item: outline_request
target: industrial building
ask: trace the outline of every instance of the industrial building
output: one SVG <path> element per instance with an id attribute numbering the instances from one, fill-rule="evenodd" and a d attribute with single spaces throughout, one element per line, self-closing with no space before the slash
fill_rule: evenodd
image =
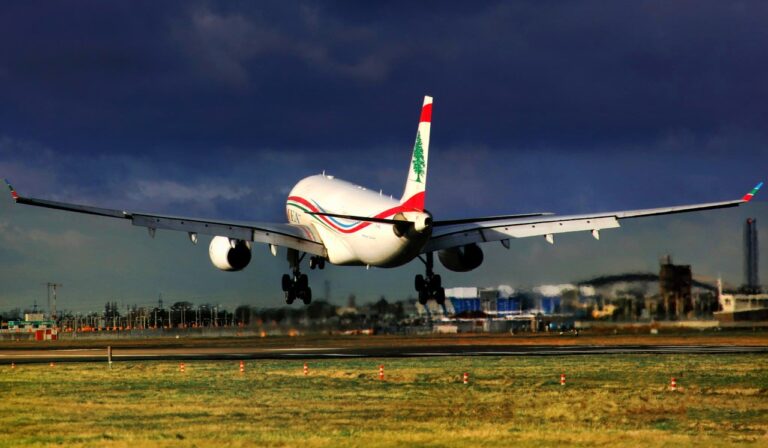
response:
<path id="1" fill-rule="evenodd" d="M 652 315 L 663 314 L 665 320 L 669 320 L 673 318 L 678 320 L 684 317 L 694 308 L 692 300 L 692 275 L 690 265 L 673 265 L 670 255 L 661 259 L 659 277 L 659 284 L 661 299 L 657 304 L 655 312 L 651 312 Z"/>

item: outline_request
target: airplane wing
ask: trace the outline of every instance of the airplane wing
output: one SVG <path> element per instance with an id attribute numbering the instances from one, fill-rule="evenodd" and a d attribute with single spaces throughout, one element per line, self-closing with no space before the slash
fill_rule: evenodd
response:
<path id="1" fill-rule="evenodd" d="M 728 201 L 647 209 L 574 215 L 544 215 L 536 217 L 502 219 L 489 221 L 481 218 L 474 221 L 468 220 L 461 224 L 452 224 L 449 220 L 445 226 L 439 221 L 435 221 L 431 239 L 422 251 L 423 253 L 463 246 L 468 244 L 500 241 L 508 248 L 509 238 L 520 238 L 538 236 L 544 236 L 548 242 L 554 243 L 554 234 L 581 231 L 590 231 L 595 238 L 599 240 L 599 231 L 603 229 L 618 228 L 621 220 L 649 216 L 654 216 L 722 208 L 733 207 L 749 202 L 764 183 L 761 182 L 741 199 Z"/>
<path id="2" fill-rule="evenodd" d="M 198 234 L 228 237 L 234 239 L 270 244 L 295 249 L 315 255 L 326 256 L 326 250 L 319 236 L 312 227 L 285 223 L 267 223 L 212 220 L 126 211 L 59 202 L 25 197 L 20 196 L 6 180 L 7 185 L 15 202 L 21 204 L 100 216 L 130 220 L 133 225 L 147 227 L 152 237 L 157 229 L 163 229 L 187 232 L 191 240 L 195 243 Z"/>

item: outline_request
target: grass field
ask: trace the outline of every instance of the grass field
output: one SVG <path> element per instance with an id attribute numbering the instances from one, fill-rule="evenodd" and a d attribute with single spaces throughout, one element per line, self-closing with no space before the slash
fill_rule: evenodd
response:
<path id="1" fill-rule="evenodd" d="M 283 446 L 513 446 L 730 446 L 736 444 L 768 446 L 768 357 L 761 355 L 621 355 L 613 356 L 388 359 L 310 360 L 310 376 L 303 376 L 302 361 L 247 361 L 245 374 L 239 374 L 237 361 L 186 362 L 186 373 L 180 373 L 177 362 L 115 363 L 111 371 L 105 364 L 20 365 L 13 369 L 3 364 L 0 376 L 0 446 L 9 446 Z M 669 380 L 676 376 L 680 391 L 669 392 Z M 385 364 L 385 381 L 378 381 L 378 364 Z M 470 385 L 461 384 L 462 372 L 470 373 Z M 567 374 L 567 386 L 558 384 L 561 371 Z"/>

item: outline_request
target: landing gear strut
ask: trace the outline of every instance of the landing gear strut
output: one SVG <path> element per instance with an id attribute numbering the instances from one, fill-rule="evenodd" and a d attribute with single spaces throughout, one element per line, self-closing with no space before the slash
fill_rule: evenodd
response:
<path id="1" fill-rule="evenodd" d="M 429 299 L 433 299 L 442 306 L 445 302 L 445 289 L 442 287 L 440 275 L 434 274 L 433 269 L 434 261 L 433 252 L 426 253 L 426 260 L 419 257 L 426 266 L 426 276 L 416 275 L 415 280 L 415 288 L 418 294 L 418 300 L 420 304 L 425 305 Z"/>
<path id="2" fill-rule="evenodd" d="M 300 264 L 306 254 L 299 255 L 299 251 L 292 249 L 288 249 L 288 260 L 292 271 L 292 275 L 286 274 L 282 275 L 282 289 L 285 294 L 286 303 L 290 305 L 297 299 L 302 300 L 305 305 L 310 304 L 312 299 L 312 291 L 308 284 L 308 279 L 307 275 L 300 272 Z M 317 267 L 321 269 L 324 267 L 324 259 L 317 257 L 310 257 L 310 269 Z"/>

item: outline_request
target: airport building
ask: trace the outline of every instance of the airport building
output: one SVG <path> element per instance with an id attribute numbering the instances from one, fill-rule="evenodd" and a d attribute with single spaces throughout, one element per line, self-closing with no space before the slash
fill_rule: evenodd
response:
<path id="1" fill-rule="evenodd" d="M 475 312 L 481 312 L 489 316 L 501 317 L 540 314 L 550 315 L 560 313 L 563 299 L 562 292 L 577 288 L 573 285 L 547 285 L 535 287 L 532 291 L 517 291 L 507 284 L 491 288 L 464 287 L 446 288 L 446 308 L 448 314 L 459 315 Z"/>
<path id="2" fill-rule="evenodd" d="M 433 330 L 443 333 L 474 332 L 542 331 L 572 327 L 572 316 L 561 314 L 562 292 L 576 287 L 572 285 L 557 285 L 536 287 L 531 291 L 517 291 L 508 284 L 490 288 L 464 287 L 446 288 L 446 302 L 444 307 L 429 304 L 423 310 L 439 320 Z"/>

